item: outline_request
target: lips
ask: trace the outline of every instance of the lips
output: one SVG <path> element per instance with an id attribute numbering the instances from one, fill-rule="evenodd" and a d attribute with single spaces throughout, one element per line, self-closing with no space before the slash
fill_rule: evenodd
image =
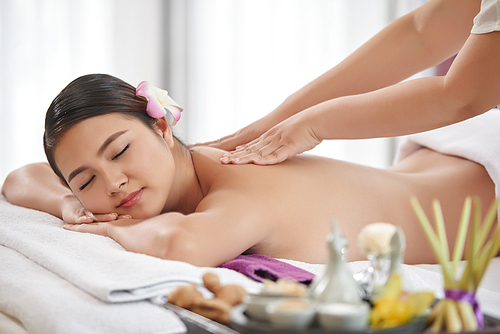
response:
<path id="1" fill-rule="evenodd" d="M 137 191 L 130 194 L 123 199 L 122 200 L 119 205 L 118 207 L 121 208 L 129 208 L 133 206 L 139 202 L 142 196 L 143 190 L 145 189 L 141 189 Z"/>

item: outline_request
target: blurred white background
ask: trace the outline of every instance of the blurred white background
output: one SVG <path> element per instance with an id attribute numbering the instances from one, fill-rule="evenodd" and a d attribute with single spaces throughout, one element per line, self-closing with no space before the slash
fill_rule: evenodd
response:
<path id="1" fill-rule="evenodd" d="M 289 95 L 335 65 L 394 19 L 422 4 L 421 0 L 159 0 L 0 0 L 0 185 L 9 172 L 28 163 L 45 161 L 42 144 L 44 117 L 47 107 L 61 89 L 78 76 L 91 73 L 108 73 L 135 85 L 145 79 L 166 90 L 185 109 L 180 122 L 173 130 L 187 143 L 212 140 L 231 133 L 272 111 Z M 313 153 L 378 167 L 388 166 L 392 160 L 395 144 L 394 138 L 352 141 L 331 141 L 322 143 Z"/>

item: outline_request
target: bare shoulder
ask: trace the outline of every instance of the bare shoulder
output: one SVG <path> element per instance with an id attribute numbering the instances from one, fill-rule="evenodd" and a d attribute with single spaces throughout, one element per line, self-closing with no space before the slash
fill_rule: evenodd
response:
<path id="1" fill-rule="evenodd" d="M 199 146 L 191 149 L 190 150 L 192 154 L 194 159 L 199 156 L 205 157 L 217 162 L 220 162 L 220 157 L 221 159 L 222 155 L 226 153 L 226 151 L 214 148 L 201 146 Z"/>

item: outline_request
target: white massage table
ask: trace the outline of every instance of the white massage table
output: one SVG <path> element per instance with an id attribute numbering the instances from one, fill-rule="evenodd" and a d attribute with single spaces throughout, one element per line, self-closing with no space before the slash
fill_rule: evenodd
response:
<path id="1" fill-rule="evenodd" d="M 45 213 L 12 205 L 0 196 L 0 333 L 83 333 L 92 331 L 97 333 L 125 333 L 123 326 L 130 329 L 129 333 L 172 333 L 195 332 L 206 333 L 208 329 L 203 329 L 203 322 L 186 327 L 176 314 L 155 305 L 155 295 L 167 293 L 174 287 L 187 282 L 200 282 L 202 274 L 209 270 L 218 274 L 224 284 L 235 283 L 242 285 L 250 292 L 258 292 L 260 284 L 234 271 L 221 268 L 199 268 L 178 262 L 162 260 L 139 254 L 127 252 L 111 239 L 88 234 L 81 234 L 64 230 L 60 220 Z M 442 283 L 438 265 L 404 265 L 405 284 L 409 290 L 433 290 L 438 298 L 442 295 Z M 478 298 L 485 313 L 500 319 L 500 258 L 495 258 L 492 262 L 478 294 Z M 285 261 L 316 274 L 322 273 L 324 265 Z M 349 263 L 352 272 L 357 272 L 366 266 L 366 261 Z M 143 323 L 134 320 L 127 324 L 134 317 L 142 319 Z M 163 311 L 155 315 L 156 309 Z"/>

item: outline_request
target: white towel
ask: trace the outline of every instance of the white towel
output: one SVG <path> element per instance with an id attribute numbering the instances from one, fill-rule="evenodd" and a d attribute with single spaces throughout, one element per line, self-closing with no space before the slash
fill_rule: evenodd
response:
<path id="1" fill-rule="evenodd" d="M 15 206 L 2 199 L 0 203 L 0 244 L 17 251 L 43 267 L 53 272 L 103 301 L 114 302 L 124 302 L 148 299 L 167 293 L 174 287 L 180 284 L 192 283 L 201 284 L 201 276 L 209 268 L 200 268 L 184 262 L 169 261 L 137 253 L 127 252 L 118 244 L 109 238 L 91 234 L 68 231 L 62 228 L 63 222 L 54 216 L 38 211 Z M 252 292 L 260 288 L 259 284 L 236 272 L 219 268 L 218 271 L 224 271 L 224 284 L 237 282 Z"/>
<path id="2" fill-rule="evenodd" d="M 96 235 L 67 231 L 62 228 L 63 222 L 50 214 L 13 205 L 0 196 L 0 245 L 17 252 L 17 260 L 10 260 L 11 268 L 7 270 L 4 264 L 8 259 L 9 251 L 2 251 L 0 264 L 0 287 L 12 287 L 22 281 L 27 293 L 1 293 L 0 310 L 17 318 L 24 324 L 29 324 L 34 319 L 44 319 L 40 314 L 50 317 L 50 309 L 63 301 L 66 292 L 57 290 L 56 286 L 78 287 L 67 291 L 67 302 L 78 305 L 72 317 L 51 319 L 39 323 L 41 333 L 51 333 L 53 328 L 61 326 L 65 328 L 86 322 L 88 318 L 102 316 L 101 321 L 93 321 L 97 324 L 105 324 L 109 313 L 116 315 L 115 321 L 109 322 L 110 327 L 123 324 L 123 326 L 108 331 L 118 333 L 127 333 L 134 304 L 138 307 L 138 314 L 146 321 L 155 322 L 161 315 L 156 312 L 148 312 L 143 304 L 148 302 L 151 307 L 161 309 L 145 300 L 159 298 L 169 293 L 174 287 L 191 282 L 201 284 L 201 276 L 207 271 L 214 271 L 220 278 L 222 284 L 240 284 L 250 293 L 260 291 L 262 285 L 237 272 L 221 268 L 204 268 L 177 261 L 170 261 L 126 251 L 112 239 Z M 171 313 L 170 315 L 173 331 L 167 327 L 159 331 L 144 331 L 144 333 L 179 333 L 179 319 Z M 95 312 L 94 305 L 109 305 L 109 312 Z M 26 301 L 29 295 L 38 300 L 35 305 Z M 109 328 L 103 327 L 90 332 L 106 332 Z M 122 308 L 126 310 L 130 308 L 131 312 L 118 312 Z M 207 296 L 211 296 L 207 290 L 201 290 Z M 39 284 L 39 280 L 52 283 Z M 167 310 L 162 310 L 160 314 L 168 314 Z M 61 329 L 60 333 L 70 333 Z M 22 308 L 22 313 L 15 311 Z M 34 282 L 32 287 L 28 282 Z M 20 284 L 17 290 L 22 290 Z"/>
<path id="3" fill-rule="evenodd" d="M 12 249 L 0 246 L 0 310 L 20 320 L 27 331 L 34 334 L 103 333 L 149 333 L 153 334 L 182 333 L 187 330 L 179 318 L 169 311 L 146 301 L 113 304 L 103 302 L 80 289 L 48 270 L 38 265 Z"/>
<path id="4" fill-rule="evenodd" d="M 495 185 L 496 197 L 500 196 L 500 112 L 496 107 L 488 112 L 456 124 L 441 128 L 405 137 L 405 138 L 399 146 L 395 161 L 400 160 L 422 147 L 427 147 L 438 152 L 445 154 L 458 156 L 478 163 L 484 166 Z"/>

